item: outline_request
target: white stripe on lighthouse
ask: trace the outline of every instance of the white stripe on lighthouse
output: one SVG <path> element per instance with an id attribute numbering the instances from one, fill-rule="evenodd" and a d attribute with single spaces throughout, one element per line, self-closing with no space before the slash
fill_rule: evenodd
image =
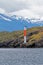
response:
<path id="1" fill-rule="evenodd" d="M 24 36 L 24 43 L 26 43 L 26 36 Z"/>
<path id="2" fill-rule="evenodd" d="M 24 27 L 24 30 L 26 30 L 26 27 Z"/>

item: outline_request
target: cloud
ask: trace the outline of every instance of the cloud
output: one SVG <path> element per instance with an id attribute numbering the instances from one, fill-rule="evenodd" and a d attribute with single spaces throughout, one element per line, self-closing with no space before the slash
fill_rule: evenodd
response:
<path id="1" fill-rule="evenodd" d="M 43 14 L 43 6 L 32 6 L 31 9 L 31 11 L 40 16 L 42 16 Z"/>
<path id="2" fill-rule="evenodd" d="M 15 11 L 23 9 L 29 9 L 33 6 L 39 6 L 39 8 L 42 4 L 43 7 L 43 0 L 0 0 L 0 8 L 4 8 L 5 9 L 9 12 L 11 11 Z"/>
<path id="3" fill-rule="evenodd" d="M 21 9 L 27 8 L 27 3 L 25 2 L 25 0 L 0 0 L 0 8 L 3 8 L 6 9 L 8 12 L 11 12 L 11 11 L 16 11 Z M 28 4 L 29 5 L 29 4 Z M 29 6 L 28 6 L 29 7 Z"/>
<path id="4" fill-rule="evenodd" d="M 0 13 L 5 13 L 5 10 L 1 8 L 0 9 Z"/>
<path id="5" fill-rule="evenodd" d="M 27 9 L 22 9 L 24 10 L 20 10 L 15 12 L 9 13 L 10 16 L 16 15 L 21 16 L 26 18 L 26 17 L 30 18 L 34 17 L 32 18 L 37 17 L 32 11 Z"/>
<path id="6" fill-rule="evenodd" d="M 32 18 L 32 17 L 35 18 L 41 18 L 42 17 L 43 19 L 43 0 L 0 0 L 0 8 L 1 8 L 5 10 L 3 11 L 0 9 L 0 12 L 2 12 L 4 13 L 6 9 L 6 12 L 10 13 L 11 16 L 13 14 L 22 16 Z"/>

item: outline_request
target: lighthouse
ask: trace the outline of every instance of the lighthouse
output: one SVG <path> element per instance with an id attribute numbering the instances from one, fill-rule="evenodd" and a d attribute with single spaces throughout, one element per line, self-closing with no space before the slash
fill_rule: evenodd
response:
<path id="1" fill-rule="evenodd" d="M 26 47 L 25 43 L 26 45 L 26 25 L 24 28 L 24 43 L 22 44 L 20 44 L 20 48 L 24 47 L 25 49 Z"/>
<path id="2" fill-rule="evenodd" d="M 26 25 L 24 28 L 24 45 L 26 42 Z"/>

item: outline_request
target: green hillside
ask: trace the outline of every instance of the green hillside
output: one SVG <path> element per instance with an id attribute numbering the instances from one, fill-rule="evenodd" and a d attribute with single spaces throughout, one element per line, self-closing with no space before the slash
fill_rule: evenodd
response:
<path id="1" fill-rule="evenodd" d="M 0 32 L 0 48 L 4 48 L 2 47 L 9 48 L 17 48 L 18 47 L 19 49 L 20 45 L 21 43 L 22 45 L 21 47 L 24 47 L 24 46 L 23 42 L 24 44 L 24 33 L 23 35 L 24 31 L 17 31 L 9 32 L 3 31 L 5 32 Z M 32 48 L 35 47 L 43 47 L 43 27 L 32 27 L 34 28 L 27 29 L 27 44 L 26 42 L 25 47 Z"/>

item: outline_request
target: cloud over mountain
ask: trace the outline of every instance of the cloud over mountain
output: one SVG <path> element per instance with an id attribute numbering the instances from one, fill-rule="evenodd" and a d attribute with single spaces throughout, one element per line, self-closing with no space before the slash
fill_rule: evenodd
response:
<path id="1" fill-rule="evenodd" d="M 4 15 L 5 11 L 5 10 L 1 8 L 0 9 L 0 13 L 3 13 Z"/>
<path id="2" fill-rule="evenodd" d="M 43 0 L 0 0 L 0 13 L 7 14 L 9 16 L 17 15 L 18 16 L 22 16 L 26 18 L 30 18 L 31 20 L 31 18 L 35 19 L 33 18 L 43 20 Z"/>
<path id="3" fill-rule="evenodd" d="M 35 18 L 43 18 L 43 0 L 0 0 L 0 11 L 1 13 L 5 13 L 5 12 L 9 13 L 13 14 L 14 12 L 15 15 L 26 16 L 24 17 Z M 5 10 L 6 10 L 7 11 L 5 11 Z"/>
<path id="4" fill-rule="evenodd" d="M 9 13 L 10 16 L 15 15 L 13 14 L 20 16 L 22 16 L 26 18 L 39 18 L 39 16 L 30 10 L 28 9 L 25 9 L 21 10 L 14 12 Z"/>

